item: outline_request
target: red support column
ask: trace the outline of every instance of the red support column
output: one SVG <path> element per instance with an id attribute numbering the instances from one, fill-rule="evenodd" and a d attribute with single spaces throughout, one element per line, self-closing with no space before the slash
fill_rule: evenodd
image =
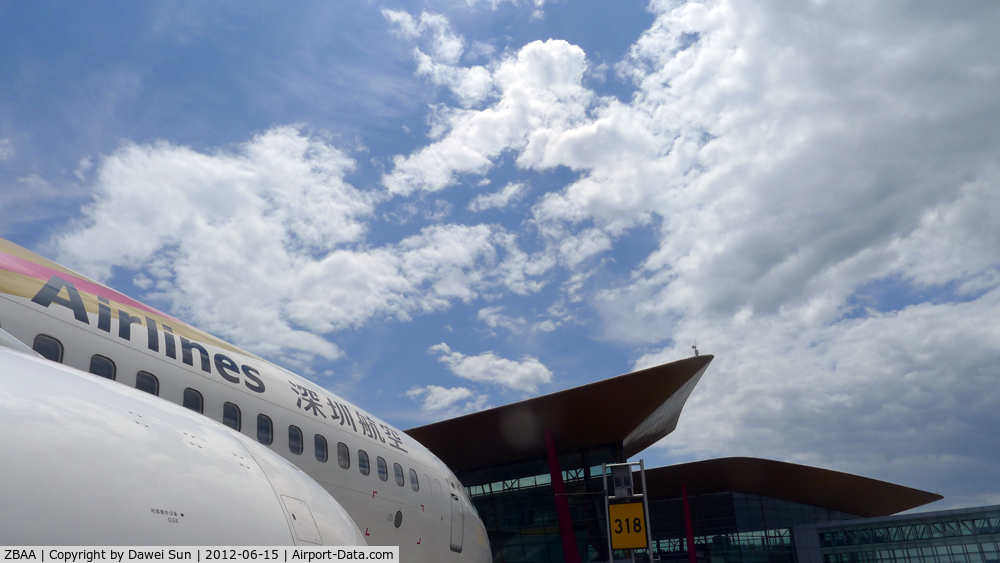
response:
<path id="1" fill-rule="evenodd" d="M 686 486 L 682 484 L 681 489 L 681 495 L 687 542 L 688 557 L 689 563 L 697 563 L 696 552 L 695 552 L 693 528 L 692 520 L 690 511 Z"/>
<path id="2" fill-rule="evenodd" d="M 554 441 L 554 436 L 548 429 L 544 433 L 553 492 L 555 496 L 555 502 L 558 522 L 564 555 L 565 563 L 580 563 L 581 559 L 576 543 L 574 530 L 567 499 Z"/>

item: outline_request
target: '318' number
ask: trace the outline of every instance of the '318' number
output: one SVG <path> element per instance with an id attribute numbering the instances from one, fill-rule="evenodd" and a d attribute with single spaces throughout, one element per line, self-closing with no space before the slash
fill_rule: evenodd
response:
<path id="1" fill-rule="evenodd" d="M 627 518 L 623 519 L 614 519 L 617 527 L 615 531 L 616 534 L 627 533 L 642 533 L 642 524 L 640 518 L 637 517 L 631 520 Z"/>

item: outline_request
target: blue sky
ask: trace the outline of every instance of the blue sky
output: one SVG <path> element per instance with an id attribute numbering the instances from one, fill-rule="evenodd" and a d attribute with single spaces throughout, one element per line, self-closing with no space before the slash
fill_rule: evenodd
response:
<path id="1" fill-rule="evenodd" d="M 676 432 L 643 454 L 649 466 L 739 454 L 839 469 L 943 493 L 942 507 L 1000 503 L 995 473 L 1000 459 L 1000 73 L 997 2 L 879 2 L 683 1 L 623 2 L 457 1 L 332 3 L 172 2 L 81 4 L 0 1 L 0 234 L 288 367 L 405 428 L 687 357 L 693 343 L 717 358 L 689 401 Z"/>

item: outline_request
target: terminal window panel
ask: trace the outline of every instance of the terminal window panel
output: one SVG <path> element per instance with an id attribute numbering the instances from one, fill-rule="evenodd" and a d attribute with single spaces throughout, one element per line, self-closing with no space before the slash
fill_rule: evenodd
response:
<path id="1" fill-rule="evenodd" d="M 824 563 L 992 563 L 1000 561 L 1000 546 L 995 542 L 942 546 L 928 546 L 893 549 L 876 549 L 860 551 L 823 554 Z"/>
<path id="2" fill-rule="evenodd" d="M 564 561 L 547 460 L 539 459 L 510 465 L 461 473 L 458 478 L 465 484 L 468 492 L 487 529 L 494 552 L 494 561 Z M 604 489 L 599 475 L 601 465 L 594 466 L 593 461 L 616 461 L 611 454 L 587 452 L 582 457 L 579 452 L 559 457 L 579 550 L 582 561 L 606 561 L 607 538 L 603 500 L 598 493 Z"/>
<path id="3" fill-rule="evenodd" d="M 689 496 L 696 547 L 700 559 L 704 557 L 718 563 L 796 563 L 791 528 L 796 525 L 815 522 L 858 518 L 856 516 L 775 498 L 731 492 Z M 650 523 L 655 552 L 664 560 L 686 560 L 687 547 L 681 499 L 677 498 L 650 502 Z"/>
<path id="4" fill-rule="evenodd" d="M 994 509 L 963 514 L 923 515 L 886 522 L 845 523 L 842 528 L 823 528 L 818 531 L 820 547 L 824 563 L 994 563 L 1000 561 L 1000 507 Z"/>

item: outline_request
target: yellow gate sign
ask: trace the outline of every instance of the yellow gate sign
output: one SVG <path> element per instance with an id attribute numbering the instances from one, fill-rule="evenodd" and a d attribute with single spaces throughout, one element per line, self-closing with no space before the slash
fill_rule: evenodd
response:
<path id="1" fill-rule="evenodd" d="M 639 548 L 643 549 L 648 547 L 644 508 L 642 501 L 626 503 L 614 504 L 609 505 L 609 515 L 612 549 L 634 549 Z"/>

